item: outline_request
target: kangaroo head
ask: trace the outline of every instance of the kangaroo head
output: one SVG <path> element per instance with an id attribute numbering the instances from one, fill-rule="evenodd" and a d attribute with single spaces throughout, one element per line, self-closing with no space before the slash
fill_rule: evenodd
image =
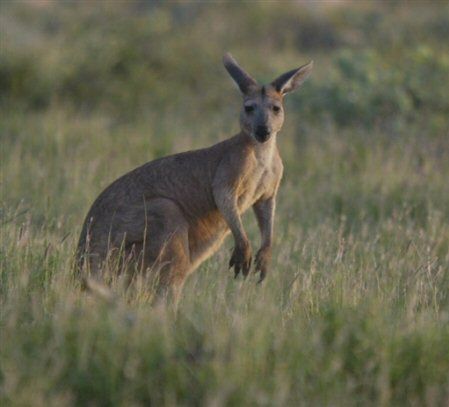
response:
<path id="1" fill-rule="evenodd" d="M 298 88 L 310 74 L 313 66 L 313 61 L 307 64 L 287 72 L 277 78 L 268 85 L 261 86 L 247 73 L 241 68 L 233 57 L 228 52 L 223 58 L 224 65 L 230 75 L 238 86 L 243 96 L 243 104 L 240 116 L 240 122 L 242 131 L 254 138 L 258 142 L 263 143 L 269 140 L 269 138 L 279 132 L 283 124 L 284 118 L 283 99 L 285 94 Z"/>

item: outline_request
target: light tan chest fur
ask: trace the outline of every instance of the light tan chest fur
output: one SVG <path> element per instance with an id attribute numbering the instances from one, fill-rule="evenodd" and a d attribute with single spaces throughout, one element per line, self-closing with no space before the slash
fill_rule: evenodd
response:
<path id="1" fill-rule="evenodd" d="M 237 196 L 237 203 L 241 215 L 254 205 L 258 200 L 269 198 L 275 194 L 282 176 L 283 168 L 281 159 L 277 151 L 274 147 L 271 153 L 258 156 L 256 151 L 251 157 L 248 164 L 247 170 L 238 175 L 235 181 Z M 214 253 L 222 245 L 224 238 L 228 235 L 229 230 L 223 217 L 218 210 L 214 210 L 206 216 L 196 220 L 190 227 L 189 232 L 189 241 L 192 266 L 195 267 Z"/>
<path id="2" fill-rule="evenodd" d="M 238 205 L 241 212 L 245 211 L 261 198 L 267 198 L 274 195 L 281 179 L 283 169 L 281 159 L 274 145 L 268 151 L 254 152 L 250 169 L 242 179 L 238 195 Z"/>

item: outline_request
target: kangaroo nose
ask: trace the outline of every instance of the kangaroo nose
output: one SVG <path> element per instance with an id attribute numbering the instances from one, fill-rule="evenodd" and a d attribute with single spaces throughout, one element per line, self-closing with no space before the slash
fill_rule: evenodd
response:
<path id="1" fill-rule="evenodd" d="M 267 126 L 263 125 L 258 125 L 255 132 L 256 137 L 258 140 L 263 142 L 267 140 L 270 134 L 270 132 Z"/>

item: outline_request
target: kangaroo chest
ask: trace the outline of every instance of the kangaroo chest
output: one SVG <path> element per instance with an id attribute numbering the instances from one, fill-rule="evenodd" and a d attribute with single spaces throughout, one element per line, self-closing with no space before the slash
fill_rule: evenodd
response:
<path id="1" fill-rule="evenodd" d="M 238 201 L 239 210 L 243 212 L 255 203 L 255 202 L 264 197 L 268 198 L 274 195 L 282 174 L 281 166 L 282 164 L 278 156 L 275 156 L 268 160 L 256 160 L 251 169 L 241 181 L 241 188 L 239 188 Z"/>
<path id="2" fill-rule="evenodd" d="M 272 154 L 264 154 L 260 156 L 256 154 L 252 155 L 245 170 L 241 171 L 234 184 L 237 195 L 238 210 L 241 214 L 250 208 L 255 202 L 264 197 L 268 198 L 274 195 L 279 184 L 282 174 L 282 162 L 277 151 L 274 148 Z M 189 242 L 191 261 L 195 267 L 217 250 L 222 243 L 229 230 L 223 217 L 219 210 L 216 208 L 209 213 L 195 219 L 190 226 L 189 231 Z"/>
<path id="3" fill-rule="evenodd" d="M 193 269 L 217 250 L 221 245 L 225 237 L 229 232 L 224 219 L 217 209 L 216 210 L 198 220 L 189 228 L 189 244 L 191 260 Z M 237 199 L 239 212 L 242 213 L 249 209 L 254 203 L 264 196 L 268 197 L 274 194 L 279 183 L 282 173 L 277 166 L 270 166 L 260 165 L 254 167 L 245 177 L 240 180 Z"/>

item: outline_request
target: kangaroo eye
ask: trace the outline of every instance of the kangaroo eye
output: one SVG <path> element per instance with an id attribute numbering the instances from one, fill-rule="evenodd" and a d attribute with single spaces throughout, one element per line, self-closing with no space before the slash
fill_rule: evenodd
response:
<path id="1" fill-rule="evenodd" d="M 252 105 L 246 105 L 244 108 L 246 113 L 250 113 L 254 111 L 254 106 Z"/>
<path id="2" fill-rule="evenodd" d="M 276 113 L 280 112 L 281 109 L 280 106 L 274 105 L 272 108 L 272 110 Z"/>

